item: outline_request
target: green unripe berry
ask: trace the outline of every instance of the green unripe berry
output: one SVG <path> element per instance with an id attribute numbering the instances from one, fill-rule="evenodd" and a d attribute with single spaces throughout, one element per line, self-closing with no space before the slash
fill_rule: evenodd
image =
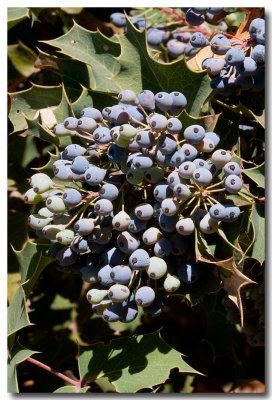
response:
<path id="1" fill-rule="evenodd" d="M 179 288 L 181 283 L 179 278 L 177 276 L 173 275 L 174 276 L 169 275 L 165 280 L 163 286 L 164 284 L 164 289 L 168 292 L 175 292 Z"/>
<path id="2" fill-rule="evenodd" d="M 123 124 L 119 129 L 120 137 L 121 137 L 127 140 L 131 139 L 135 137 L 138 131 L 136 128 L 131 125 L 127 124 Z"/>
<path id="3" fill-rule="evenodd" d="M 62 198 L 59 197 L 54 195 L 47 198 L 46 202 L 46 206 L 49 210 L 55 214 L 59 214 L 64 212 L 65 210 L 66 212 L 66 206 Z"/>
<path id="4" fill-rule="evenodd" d="M 155 256 L 150 258 L 150 263 L 146 271 L 149 277 L 153 279 L 159 279 L 165 275 L 167 271 L 167 265 L 165 261 L 162 258 L 156 257 Z"/>
<path id="5" fill-rule="evenodd" d="M 144 177 L 144 172 L 141 171 L 136 169 L 131 168 L 127 171 L 126 176 L 126 178 L 129 183 L 133 185 L 137 185 L 141 183 L 143 181 Z"/>
<path id="6" fill-rule="evenodd" d="M 36 214 L 32 214 L 34 215 L 30 215 L 28 219 L 29 226 L 33 229 L 38 230 L 42 229 L 51 222 L 51 218 L 40 216 L 42 215 Z"/>
<path id="7" fill-rule="evenodd" d="M 108 292 L 107 290 L 91 289 L 87 292 L 86 297 L 89 303 L 93 304 L 97 304 L 99 303 L 107 296 Z"/>
<path id="8" fill-rule="evenodd" d="M 74 237 L 74 231 L 67 229 L 65 229 L 57 233 L 56 238 L 57 241 L 65 245 L 68 245 L 73 241 Z"/>

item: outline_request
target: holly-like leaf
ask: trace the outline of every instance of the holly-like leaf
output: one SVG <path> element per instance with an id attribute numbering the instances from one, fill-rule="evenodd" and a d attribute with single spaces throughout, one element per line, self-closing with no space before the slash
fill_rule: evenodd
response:
<path id="1" fill-rule="evenodd" d="M 33 351 L 23 347 L 18 340 L 10 352 L 8 358 L 7 376 L 8 378 L 8 392 L 11 393 L 17 393 L 19 392 L 18 388 L 17 375 L 16 366 L 24 361 L 33 354 L 38 353 L 37 351 Z"/>
<path id="2" fill-rule="evenodd" d="M 59 154 L 58 149 L 56 153 L 57 154 L 53 154 L 49 152 L 48 153 L 50 157 L 50 158 L 47 164 L 39 168 L 33 168 L 33 169 L 46 174 L 47 175 L 52 178 L 54 178 L 54 173 L 52 167 L 54 162 L 58 160 L 59 158 Z"/>
<path id="3" fill-rule="evenodd" d="M 251 216 L 252 225 L 254 233 L 254 240 L 251 248 L 248 254 L 251 258 L 258 260 L 262 264 L 265 259 L 265 227 L 264 208 L 264 204 L 260 204 L 253 205 Z"/>
<path id="4" fill-rule="evenodd" d="M 85 87 L 82 87 L 82 91 L 81 94 L 76 101 L 72 103 L 72 107 L 75 115 L 78 119 L 80 116 L 80 112 L 81 112 L 83 108 L 90 107 L 94 107 L 100 110 L 108 106 L 112 106 L 112 105 L 116 104 L 116 99 L 108 94 L 104 93 L 101 93 L 89 90 Z"/>
<path id="5" fill-rule="evenodd" d="M 262 115 L 257 115 L 251 110 L 242 104 L 240 103 L 238 108 L 242 111 L 246 118 L 255 120 L 257 122 L 264 128 L 265 128 L 265 110 L 260 114 Z"/>
<path id="6" fill-rule="evenodd" d="M 28 315 L 26 307 L 26 297 L 23 288 L 19 287 L 16 292 L 11 304 L 8 308 L 7 315 L 7 332 L 8 336 L 12 335 L 19 330 L 27 326 L 31 325 Z"/>
<path id="7" fill-rule="evenodd" d="M 181 358 L 182 354 L 173 349 L 166 344 L 161 337 L 160 332 L 158 331 L 150 334 L 137 336 L 128 336 L 113 340 L 108 344 L 98 343 L 91 346 L 80 347 L 79 363 L 80 379 L 90 382 L 104 376 L 108 377 L 110 381 L 119 393 L 134 393 L 143 388 L 151 388 L 155 385 L 163 382 L 167 379 L 172 368 L 178 368 L 180 372 L 187 373 L 200 373 L 191 367 Z"/>
<path id="8" fill-rule="evenodd" d="M 25 118 L 34 119 L 38 110 L 57 105 L 61 101 L 62 90 L 61 86 L 42 86 L 33 84 L 31 88 L 19 92 L 9 93 L 11 101 L 11 106 L 9 116 L 11 122 L 14 128 L 14 132 L 22 131 L 28 128 L 27 122 Z"/>
<path id="9" fill-rule="evenodd" d="M 21 271 L 21 280 L 23 288 L 25 292 L 26 297 L 28 297 L 31 291 L 39 276 L 45 267 L 55 259 L 49 257 L 47 253 L 49 245 L 44 245 L 28 242 L 22 250 L 18 251 L 15 250 L 15 254 L 19 263 Z"/>
<path id="10" fill-rule="evenodd" d="M 37 137 L 43 140 L 53 144 L 58 145 L 59 143 L 59 138 L 52 133 L 51 134 L 50 130 L 43 126 L 42 120 L 40 114 L 40 112 L 38 116 L 36 119 L 28 119 L 25 115 L 25 119 L 27 123 L 28 127 L 29 128 L 20 135 L 20 136 L 25 137 L 29 137 L 27 136 L 33 137 Z"/>
<path id="11" fill-rule="evenodd" d="M 195 124 L 196 124 L 200 125 L 204 127 L 206 131 L 214 131 L 215 128 L 217 123 L 220 116 L 220 114 L 202 116 L 200 117 L 194 117 L 186 112 L 186 110 L 183 110 L 177 117 L 182 123 L 182 127 L 183 131 L 189 126 Z"/>
<path id="12" fill-rule="evenodd" d="M 8 30 L 26 18 L 29 18 L 30 16 L 29 9 L 25 7 L 8 7 L 7 11 L 8 15 L 7 16 L 8 26 Z"/>
<path id="13" fill-rule="evenodd" d="M 111 78 L 112 78 L 120 71 L 120 66 L 115 57 L 119 56 L 120 52 L 120 44 L 109 39 L 99 32 L 91 32 L 81 27 L 75 23 L 71 30 L 61 37 L 44 42 L 50 45 L 59 48 L 61 53 L 65 54 L 90 66 L 92 73 L 89 84 L 92 89 L 102 92 L 118 93 L 120 90 Z"/>
<path id="14" fill-rule="evenodd" d="M 262 163 L 262 164 L 256 167 L 248 169 L 243 169 L 243 173 L 255 182 L 257 183 L 258 187 L 260 187 L 264 189 L 265 185 L 265 163 Z"/>
<path id="15" fill-rule="evenodd" d="M 76 386 L 68 385 L 67 386 L 63 386 L 55 390 L 53 393 L 86 393 L 88 391 L 89 387 L 90 386 L 85 386 L 82 388 L 77 388 Z"/>
<path id="16" fill-rule="evenodd" d="M 26 307 L 26 300 L 33 288 L 44 268 L 54 260 L 47 255 L 47 251 L 50 245 L 42 245 L 28 242 L 23 249 L 15 252 L 21 271 L 21 285 L 16 292 L 12 302 L 8 309 L 8 335 L 10 335 L 26 326 L 30 325 Z"/>
<path id="17" fill-rule="evenodd" d="M 252 284 L 257 283 L 250 279 L 237 269 L 233 261 L 233 257 L 226 260 L 216 261 L 209 261 L 210 263 L 215 264 L 220 268 L 221 274 L 221 280 L 222 278 L 224 288 L 228 294 L 229 299 L 232 300 L 239 310 L 241 319 L 241 326 L 243 326 L 243 309 L 240 292 L 243 287 L 248 284 Z M 200 259 L 205 262 L 207 262 L 206 258 L 201 257 Z"/>
<path id="18" fill-rule="evenodd" d="M 36 60 L 36 55 L 30 48 L 25 45 L 20 41 L 16 44 L 8 45 L 8 83 L 9 91 L 15 90 L 19 83 L 23 81 L 27 78 L 31 76 L 37 70 L 34 66 L 35 58 Z"/>

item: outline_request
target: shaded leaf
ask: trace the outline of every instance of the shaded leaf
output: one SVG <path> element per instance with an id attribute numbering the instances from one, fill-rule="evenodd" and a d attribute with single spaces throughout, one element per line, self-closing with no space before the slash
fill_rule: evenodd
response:
<path id="1" fill-rule="evenodd" d="M 9 336 L 21 329 L 27 326 L 31 325 L 30 320 L 29 320 L 26 308 L 26 299 L 24 291 L 22 287 L 19 287 L 15 295 L 11 304 L 8 308 L 7 315 L 7 327 L 8 325 L 7 332 L 8 336 Z"/>
<path id="2" fill-rule="evenodd" d="M 55 260 L 47 256 L 47 251 L 50 245 L 41 245 L 29 242 L 28 242 L 22 250 L 15 252 L 21 271 L 21 285 L 16 292 L 12 302 L 8 309 L 8 336 L 15 332 L 30 324 L 26 308 L 26 300 L 33 288 L 41 273 L 46 266 Z"/>
<path id="3" fill-rule="evenodd" d="M 258 186 L 264 189 L 265 185 L 265 163 L 262 163 L 262 164 L 256 167 L 248 169 L 243 169 L 242 172 L 247 176 L 257 183 Z"/>
<path id="4" fill-rule="evenodd" d="M 18 340 L 15 345 L 9 354 L 8 359 L 7 378 L 8 376 L 8 392 L 11 393 L 17 393 L 19 392 L 18 388 L 17 375 L 16 366 L 27 359 L 29 357 L 34 354 L 39 352 L 27 349 L 20 344 Z"/>
<path id="5" fill-rule="evenodd" d="M 245 116 L 250 119 L 254 119 L 257 122 L 264 128 L 265 128 L 265 111 L 264 109 L 261 115 L 257 115 L 251 110 L 242 104 L 240 103 L 238 108 L 242 111 Z"/>
<path id="6" fill-rule="evenodd" d="M 89 90 L 85 87 L 82 87 L 82 91 L 80 96 L 78 98 L 72 105 L 73 110 L 76 117 L 79 118 L 80 114 L 80 112 L 83 108 L 90 107 L 94 107 L 100 110 L 101 110 L 107 106 L 111 106 L 115 104 L 116 104 L 116 99 L 108 94 L 104 93 L 100 93 Z"/>
<path id="7" fill-rule="evenodd" d="M 150 334 L 137 336 L 128 336 L 113 340 L 108 344 L 99 343 L 86 347 L 80 347 L 79 364 L 80 378 L 85 380 L 92 381 L 106 375 L 114 385 L 117 391 L 121 393 L 134 393 L 143 388 L 151 388 L 155 385 L 164 382 L 168 377 L 171 369 L 177 367 L 180 372 L 189 373 L 199 373 L 182 360 L 181 354 L 167 345 L 162 339 L 159 331 Z"/>
<path id="8" fill-rule="evenodd" d="M 13 132 L 21 131 L 27 129 L 27 122 L 25 116 L 30 119 L 34 119 L 37 111 L 48 107 L 55 106 L 60 103 L 62 92 L 62 88 L 57 86 L 41 86 L 33 84 L 31 88 L 19 92 L 9 93 L 11 101 L 11 106 L 9 116 L 11 123 L 13 124 L 14 130 Z"/>
<path id="9" fill-rule="evenodd" d="M 53 134 L 46 128 L 42 125 L 42 120 L 39 112 L 38 118 L 34 119 L 28 119 L 26 116 L 25 119 L 29 128 L 20 135 L 20 136 L 25 137 L 29 136 L 32 137 L 37 137 L 43 140 L 53 144 L 58 145 L 59 143 L 59 138 Z"/>
<path id="10" fill-rule="evenodd" d="M 222 278 L 224 288 L 228 294 L 229 299 L 232 300 L 239 310 L 241 318 L 241 326 L 243 326 L 243 307 L 241 299 L 240 291 L 246 284 L 257 283 L 250 279 L 237 269 L 233 261 L 233 256 L 229 259 L 220 261 L 208 261 L 208 262 L 215 264 L 220 268 L 221 274 L 221 280 Z M 207 262 L 205 258 L 201 257 L 201 261 Z M 224 273 L 224 269 L 228 273 L 226 274 Z"/>
<path id="11" fill-rule="evenodd" d="M 67 386 L 63 386 L 55 390 L 53 393 L 86 393 L 88 391 L 89 387 L 90 386 L 85 386 L 82 388 L 77 388 L 76 386 L 68 385 Z"/>
<path id="12" fill-rule="evenodd" d="M 230 327 L 227 320 L 225 315 L 223 313 L 216 311 L 206 310 L 206 324 L 205 341 L 209 344 L 212 349 L 214 354 L 214 358 L 221 358 L 219 357 L 229 358 L 233 359 L 233 354 L 231 342 L 230 337 Z M 217 333 L 220 332 L 220 335 Z"/>
<path id="13" fill-rule="evenodd" d="M 26 18 L 29 18 L 29 9 L 25 7 L 8 7 L 7 12 L 8 13 L 7 18 L 8 26 L 8 30 Z"/>
<path id="14" fill-rule="evenodd" d="M 21 271 L 21 280 L 26 297 L 28 297 L 31 291 L 39 276 L 45 267 L 55 259 L 49 257 L 47 253 L 49 245 L 44 245 L 28 242 L 22 250 L 18 251 L 15 250 L 15 254 L 19 263 Z"/>
<path id="15" fill-rule="evenodd" d="M 252 226 L 254 231 L 254 241 L 252 246 L 250 249 L 249 253 L 250 257 L 255 259 L 259 261 L 261 265 L 264 262 L 265 258 L 265 227 L 264 208 L 264 204 L 257 204 L 253 206 L 251 216 L 250 218 L 252 222 Z"/>

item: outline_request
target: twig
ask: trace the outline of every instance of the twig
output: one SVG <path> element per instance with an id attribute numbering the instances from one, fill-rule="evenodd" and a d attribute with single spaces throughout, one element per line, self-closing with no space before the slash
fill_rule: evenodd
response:
<path id="1" fill-rule="evenodd" d="M 82 388 L 83 384 L 83 382 L 79 380 L 80 381 L 76 381 L 57 371 L 39 361 L 30 357 L 29 356 L 26 360 L 38 366 L 51 373 L 69 383 L 78 388 Z"/>

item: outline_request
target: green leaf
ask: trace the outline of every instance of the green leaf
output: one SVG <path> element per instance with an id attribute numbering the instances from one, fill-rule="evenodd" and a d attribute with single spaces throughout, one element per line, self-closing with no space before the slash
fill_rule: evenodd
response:
<path id="1" fill-rule="evenodd" d="M 127 336 L 112 341 L 108 344 L 98 343 L 91 346 L 80 347 L 79 364 L 79 368 L 81 380 L 92 381 L 106 375 L 114 385 L 119 393 L 134 393 L 143 388 L 151 388 L 155 385 L 163 382 L 167 379 L 172 368 L 178 368 L 180 372 L 187 373 L 198 373 L 181 358 L 181 354 L 166 344 L 162 339 L 159 331 L 150 334 L 135 336 Z"/>
<path id="2" fill-rule="evenodd" d="M 255 204 L 252 209 L 252 213 L 250 219 L 251 219 L 254 232 L 254 237 L 255 239 L 253 244 L 249 252 L 250 257 L 255 259 L 259 261 L 261 265 L 264 262 L 265 258 L 265 225 L 264 208 L 264 204 Z"/>
<path id="3" fill-rule="evenodd" d="M 100 93 L 88 90 L 86 87 L 82 87 L 82 91 L 81 94 L 77 100 L 73 103 L 72 102 L 72 106 L 75 116 L 79 118 L 81 112 L 83 108 L 90 107 L 94 107 L 100 110 L 101 110 L 107 106 L 111 106 L 115 104 L 116 104 L 116 99 L 105 93 Z"/>
<path id="4" fill-rule="evenodd" d="M 48 163 L 43 166 L 39 168 L 33 168 L 40 172 L 47 174 L 49 177 L 54 178 L 54 173 L 52 169 L 53 163 L 59 159 L 59 154 L 58 149 L 56 154 L 48 153 L 50 157 Z"/>
<path id="5" fill-rule="evenodd" d="M 58 145 L 59 143 L 59 138 L 52 133 L 52 132 L 42 125 L 42 120 L 40 115 L 40 113 L 36 119 L 28 119 L 26 116 L 25 119 L 29 128 L 20 135 L 20 136 L 25 137 L 29 136 L 32 137 L 37 137 L 43 140 L 53 144 Z"/>
<path id="6" fill-rule="evenodd" d="M 34 85 L 30 88 L 19 92 L 9 93 L 11 101 L 11 106 L 9 116 L 11 122 L 14 128 L 14 132 L 25 130 L 28 126 L 25 117 L 30 119 L 34 119 L 37 111 L 48 107 L 55 106 L 60 103 L 62 92 L 61 86 L 41 86 L 32 84 Z"/>
<path id="7" fill-rule="evenodd" d="M 27 326 L 31 325 L 30 320 L 29 320 L 26 308 L 26 299 L 24 291 L 22 287 L 19 287 L 15 295 L 11 304 L 8 308 L 7 314 L 7 318 L 8 324 L 7 322 L 8 330 L 7 328 L 8 336 L 9 336 L 21 329 Z"/>
<path id="8" fill-rule="evenodd" d="M 8 366 L 7 370 L 8 380 L 8 392 L 11 393 L 17 393 L 19 392 L 18 388 L 17 375 L 16 366 L 24 361 L 29 357 L 35 353 L 39 353 L 37 351 L 33 351 L 25 348 L 17 341 L 15 345 L 11 351 L 10 352 L 8 359 Z"/>
<path id="9" fill-rule="evenodd" d="M 12 302 L 8 309 L 8 336 L 15 332 L 30 324 L 26 308 L 26 300 L 44 268 L 54 260 L 46 255 L 49 245 L 42 245 L 28 242 L 22 250 L 15 252 L 21 271 L 21 285 L 16 292 Z"/>
<path id="10" fill-rule="evenodd" d="M 36 55 L 30 48 L 25 45 L 20 41 L 16 44 L 8 45 L 8 61 L 9 81 L 13 81 L 19 79 L 19 80 L 24 79 L 30 76 L 35 70 L 34 66 Z"/>
<path id="11" fill-rule="evenodd" d="M 53 393 L 86 393 L 88 391 L 89 387 L 90 386 L 85 386 L 82 388 L 77 388 L 76 386 L 68 385 L 67 386 L 63 386 L 55 390 Z"/>
<path id="12" fill-rule="evenodd" d="M 25 7 L 8 7 L 7 11 L 8 13 L 8 30 L 26 18 L 29 18 L 29 9 Z"/>
<path id="13" fill-rule="evenodd" d="M 265 163 L 262 163 L 262 164 L 256 167 L 248 169 L 243 169 L 242 172 L 251 179 L 255 182 L 256 182 L 258 186 L 264 189 L 265 185 Z"/>
<path id="14" fill-rule="evenodd" d="M 50 45 L 61 49 L 60 53 L 65 54 L 90 66 L 92 70 L 92 76 L 89 84 L 92 89 L 102 92 L 118 93 L 120 90 L 112 79 L 119 72 L 120 68 L 119 62 L 115 59 L 120 53 L 120 45 L 104 36 L 99 32 L 91 32 L 81 27 L 75 23 L 71 30 L 61 37 L 44 42 Z"/>
<path id="15" fill-rule="evenodd" d="M 194 117 L 190 115 L 185 111 L 187 110 L 183 110 L 177 117 L 182 123 L 182 128 L 184 132 L 184 129 L 191 125 L 196 124 L 200 125 L 204 127 L 206 131 L 214 131 L 215 128 L 217 123 L 220 116 L 220 114 L 210 115 L 198 117 Z M 179 137 L 184 138 L 182 133 Z"/>
<path id="16" fill-rule="evenodd" d="M 265 110 L 260 114 L 262 115 L 257 115 L 251 110 L 245 106 L 241 103 L 239 103 L 239 108 L 247 118 L 252 119 L 253 119 L 257 122 L 264 128 L 265 128 Z"/>
<path id="17" fill-rule="evenodd" d="M 39 276 L 45 267 L 55 259 L 49 257 L 47 253 L 49 245 L 44 245 L 28 242 L 24 248 L 19 251 L 14 251 L 21 269 L 21 280 L 26 297 L 28 297 L 31 291 Z"/>

